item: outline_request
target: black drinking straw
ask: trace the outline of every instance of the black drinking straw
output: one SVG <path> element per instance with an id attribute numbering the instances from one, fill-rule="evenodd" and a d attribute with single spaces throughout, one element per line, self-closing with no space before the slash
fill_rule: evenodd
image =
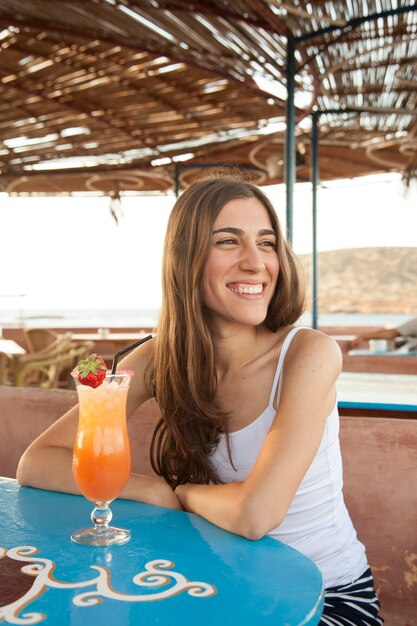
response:
<path id="1" fill-rule="evenodd" d="M 122 355 L 137 347 L 147 341 L 151 339 L 152 339 L 152 335 L 148 335 L 140 340 L 124 348 L 115 354 L 114 358 L 113 358 L 111 374 L 114 375 L 116 372 L 117 364 L 120 357 Z"/>

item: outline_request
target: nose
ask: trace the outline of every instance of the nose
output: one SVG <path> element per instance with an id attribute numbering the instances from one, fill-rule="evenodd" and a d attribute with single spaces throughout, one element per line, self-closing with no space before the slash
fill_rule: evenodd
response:
<path id="1" fill-rule="evenodd" d="M 265 267 L 264 261 L 261 252 L 256 244 L 248 244 L 242 247 L 241 259 L 240 257 L 239 267 L 243 270 L 252 272 L 256 273 L 262 271 Z"/>

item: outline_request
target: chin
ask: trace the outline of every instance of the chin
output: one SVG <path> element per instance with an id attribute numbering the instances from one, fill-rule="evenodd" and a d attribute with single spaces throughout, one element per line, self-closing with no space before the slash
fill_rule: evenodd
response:
<path id="1" fill-rule="evenodd" d="M 257 315 L 254 314 L 250 315 L 241 315 L 236 317 L 233 321 L 236 323 L 248 326 L 256 327 L 261 325 L 265 322 L 266 314 L 261 314 Z"/>
<path id="2" fill-rule="evenodd" d="M 206 313 L 211 321 L 212 323 L 217 321 L 221 324 L 241 325 L 255 327 L 262 325 L 266 319 L 268 310 L 264 307 L 259 307 L 256 311 L 253 307 L 245 309 L 245 307 L 217 307 L 219 308 L 206 309 Z"/>

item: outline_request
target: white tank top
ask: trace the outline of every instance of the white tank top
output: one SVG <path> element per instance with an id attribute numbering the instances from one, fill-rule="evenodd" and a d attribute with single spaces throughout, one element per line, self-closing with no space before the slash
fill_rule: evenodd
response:
<path id="1" fill-rule="evenodd" d="M 339 441 L 339 418 L 336 400 L 334 407 L 326 421 L 323 436 L 318 450 L 297 491 L 282 523 L 267 534 L 273 538 L 281 541 L 295 548 L 313 560 L 320 569 L 324 579 L 326 588 L 349 583 L 359 577 L 368 567 L 364 546 L 358 540 L 343 499 L 342 488 L 342 462 Z M 228 456 L 226 436 L 221 434 L 218 444 L 211 456 L 212 465 L 220 479 L 226 483 L 245 480 L 253 467 L 258 456 L 262 445 L 276 415 L 276 411 L 273 405 L 276 394 L 279 403 L 280 388 L 277 395 L 278 384 L 282 385 L 282 372 L 286 353 L 294 336 L 302 327 L 296 327 L 289 332 L 283 343 L 271 392 L 268 406 L 259 417 L 245 427 L 229 434 L 232 459 L 236 470 L 232 467 Z"/>

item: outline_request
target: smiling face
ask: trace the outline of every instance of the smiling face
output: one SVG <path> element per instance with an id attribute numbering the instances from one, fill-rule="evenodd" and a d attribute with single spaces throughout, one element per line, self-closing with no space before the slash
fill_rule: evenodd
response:
<path id="1" fill-rule="evenodd" d="M 210 310 L 212 320 L 251 325 L 255 326 L 263 322 L 267 314 L 268 306 L 274 293 L 279 271 L 278 256 L 276 250 L 277 235 L 274 231 L 268 211 L 256 197 L 234 199 L 226 203 L 219 213 L 213 225 L 212 243 L 203 274 L 203 295 L 205 307 Z"/>

